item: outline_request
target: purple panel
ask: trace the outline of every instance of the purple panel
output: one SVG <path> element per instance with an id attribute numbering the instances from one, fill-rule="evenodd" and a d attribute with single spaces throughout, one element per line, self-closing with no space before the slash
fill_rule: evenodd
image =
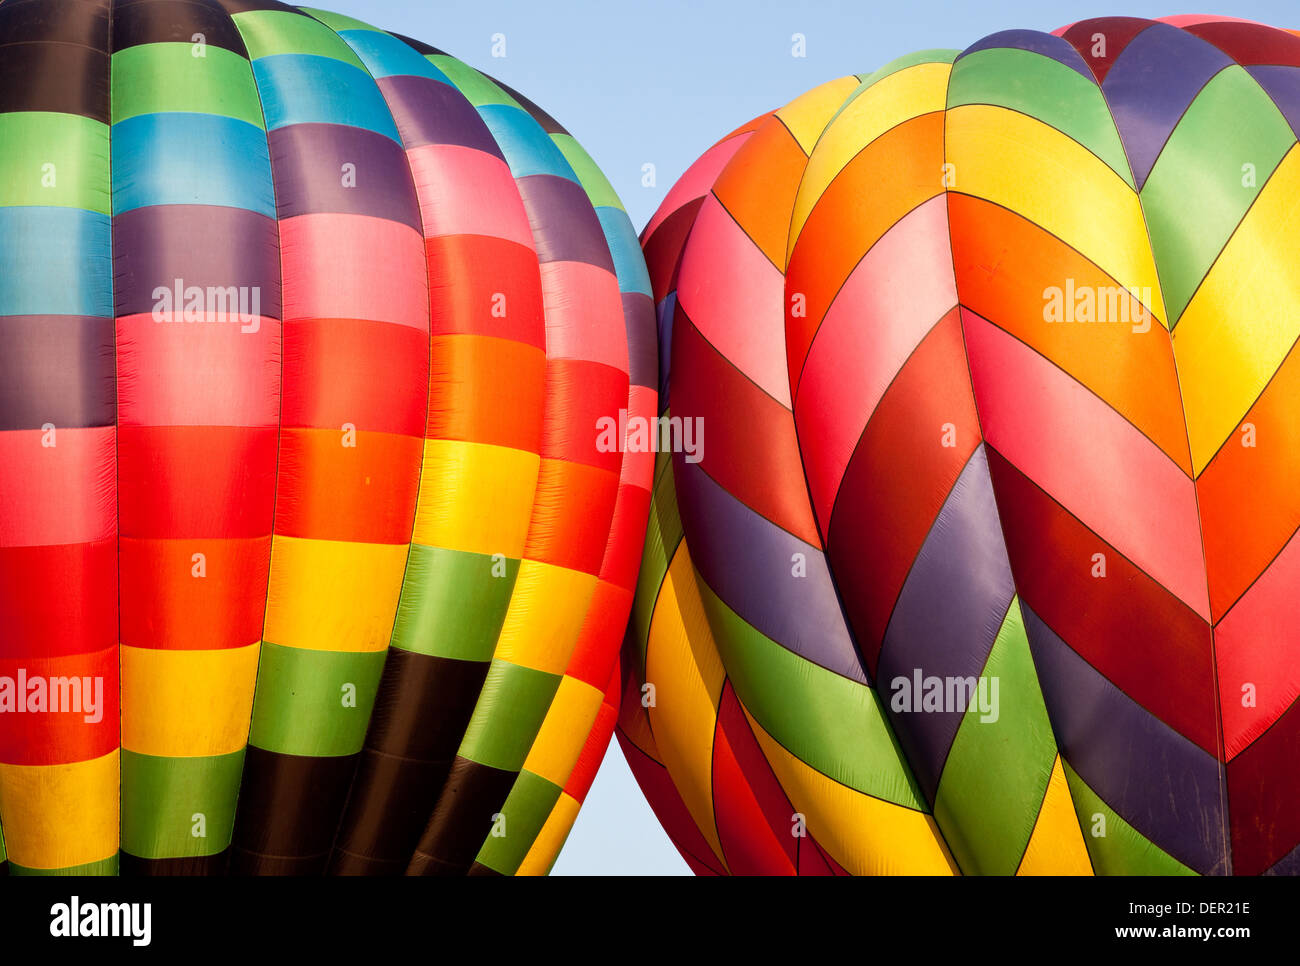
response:
<path id="1" fill-rule="evenodd" d="M 304 214 L 329 212 L 372 216 L 406 224 L 419 233 L 422 229 L 419 204 L 404 149 L 389 138 L 366 129 L 345 125 L 308 123 L 290 125 L 274 130 L 268 136 L 275 180 L 276 208 L 280 220 Z M 353 165 L 355 187 L 345 184 L 344 165 Z"/>
<path id="2" fill-rule="evenodd" d="M 1296 134 L 1300 138 L 1300 68 L 1289 66 L 1255 66 L 1246 69 L 1280 110 Z"/>
<path id="3" fill-rule="evenodd" d="M 933 803 L 947 755 L 966 709 L 896 712 L 891 708 L 892 682 L 899 677 L 911 682 L 917 670 L 925 677 L 980 677 L 1015 593 L 983 444 L 974 452 L 948 496 L 907 577 L 884 636 L 877 671 L 877 686 L 916 776 L 929 801 Z M 871 546 L 857 548 L 860 553 L 873 553 Z"/>
<path id="4" fill-rule="evenodd" d="M 774 641 L 810 661 L 853 680 L 867 683 L 866 673 L 845 622 L 823 553 L 743 505 L 708 476 L 698 463 L 687 463 L 681 454 L 674 454 L 673 465 L 680 514 L 695 569 L 716 594 L 744 620 Z M 794 553 L 805 555 L 807 575 L 799 578 L 791 574 Z"/>
<path id="5" fill-rule="evenodd" d="M 45 315 L 0 317 L 0 431 L 38 429 L 47 422 L 59 427 L 81 428 L 113 425 L 115 421 L 115 322 L 110 318 Z"/>
<path id="6" fill-rule="evenodd" d="M 629 357 L 629 377 L 630 384 L 655 389 L 658 384 L 658 350 L 654 306 L 651 298 L 641 293 L 623 292 L 622 298 Z"/>
<path id="7" fill-rule="evenodd" d="M 572 261 L 586 263 L 615 272 L 605 235 L 585 190 L 576 182 L 552 174 L 537 174 L 515 179 L 525 206 L 536 245 L 539 264 L 557 261 Z"/>
<path id="8" fill-rule="evenodd" d="M 1027 633 L 1049 716 L 1063 757 L 1078 774 L 1118 815 L 1167 853 L 1201 874 L 1227 874 L 1228 868 L 1221 767 L 1215 759 L 1150 714 L 1094 669 L 1021 602 Z"/>
<path id="9" fill-rule="evenodd" d="M 217 206 L 168 205 L 139 208 L 116 216 L 113 220 L 114 289 L 116 316 L 153 312 L 156 287 L 172 288 L 177 278 L 187 286 L 259 288 L 261 316 L 281 318 L 281 293 L 278 226 L 275 221 L 257 213 L 237 208 Z"/>
<path id="10" fill-rule="evenodd" d="M 1263 874 L 1273 876 L 1300 876 L 1300 845 L 1276 863 Z"/>
<path id="11" fill-rule="evenodd" d="M 659 304 L 657 309 L 658 319 L 658 349 L 661 366 L 659 374 L 659 404 L 661 412 L 668 407 L 670 390 L 669 379 L 673 325 L 678 303 L 676 290 L 672 290 Z"/>
<path id="12" fill-rule="evenodd" d="M 376 82 L 391 112 L 404 145 L 408 149 L 430 144 L 460 145 L 480 150 L 504 160 L 502 153 L 478 112 L 458 89 L 435 79 L 408 75 L 379 78 Z"/>
<path id="13" fill-rule="evenodd" d="M 1142 188 L 1164 145 L 1191 102 L 1214 75 L 1233 62 L 1221 51 L 1191 34 L 1167 24 L 1155 24 L 1137 35 L 1119 56 L 1110 70 L 1102 87 L 1130 161 L 1138 189 Z"/>
<path id="14" fill-rule="evenodd" d="M 1094 80 L 1092 72 L 1075 48 L 1061 37 L 1038 31 L 1023 29 L 1014 29 L 995 33 L 984 38 L 962 52 L 958 59 L 983 50 L 998 49 L 1018 49 L 1043 55 L 1074 69 L 1090 81 Z"/>

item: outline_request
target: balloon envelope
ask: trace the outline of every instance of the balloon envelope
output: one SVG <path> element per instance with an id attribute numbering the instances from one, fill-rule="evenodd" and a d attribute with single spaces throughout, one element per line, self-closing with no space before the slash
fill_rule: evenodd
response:
<path id="1" fill-rule="evenodd" d="M 656 409 L 653 307 L 633 227 L 609 184 L 574 138 L 530 101 L 436 49 L 338 15 L 256 0 L 29 2 L 0 5 L 0 625 L 0 813 L 10 871 L 104 873 L 131 872 L 374 873 L 546 872 L 566 835 L 612 731 L 611 680 L 641 553 L 651 456 L 597 444 L 599 420 Z"/>
<path id="2" fill-rule="evenodd" d="M 1291 613 L 1300 581 L 1300 442 L 1288 413 L 1300 402 L 1300 285 L 1295 208 L 1300 175 L 1300 36 L 1253 23 L 1191 17 L 1089 20 L 1050 34 L 1012 29 L 958 51 L 920 51 L 864 76 L 838 79 L 735 131 L 704 154 L 675 187 L 641 236 L 659 312 L 667 414 L 706 431 L 700 460 L 683 449 L 659 460 L 643 572 L 625 649 L 620 741 L 653 806 L 692 868 L 711 873 L 1257 874 L 1299 873 L 1300 626 Z"/>

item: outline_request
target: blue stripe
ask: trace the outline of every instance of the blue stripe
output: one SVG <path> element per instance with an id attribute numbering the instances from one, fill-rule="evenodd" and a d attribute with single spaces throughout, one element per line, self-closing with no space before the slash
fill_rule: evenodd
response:
<path id="1" fill-rule="evenodd" d="M 163 113 L 137 116 L 114 125 L 112 168 L 115 214 L 151 205 L 208 205 L 241 208 L 274 218 L 276 214 L 272 176 L 265 131 L 243 121 L 215 115 L 192 113 Z"/>
<path id="2" fill-rule="evenodd" d="M 299 54 L 278 54 L 256 59 L 253 64 L 268 131 L 299 123 L 343 124 L 370 130 L 388 137 L 401 145 L 397 129 L 381 93 L 367 72 L 331 57 Z"/>
<path id="3" fill-rule="evenodd" d="M 621 292 L 635 292 L 653 298 L 652 285 L 636 233 L 629 216 L 621 209 L 601 206 L 595 209 L 606 238 L 613 261 Z"/>
<path id="4" fill-rule="evenodd" d="M 502 151 L 515 178 L 544 174 L 555 175 L 579 183 L 578 178 L 560 150 L 537 122 L 523 110 L 509 105 L 490 104 L 477 108 Z"/>
<path id="5" fill-rule="evenodd" d="M 433 79 L 451 85 L 450 79 L 427 59 L 408 45 L 389 34 L 368 30 L 340 30 L 339 35 L 359 57 L 374 78 L 394 76 L 418 76 Z"/>
<path id="6" fill-rule="evenodd" d="M 0 207 L 0 315 L 63 315 L 112 317 L 111 221 L 107 215 L 72 207 Z"/>

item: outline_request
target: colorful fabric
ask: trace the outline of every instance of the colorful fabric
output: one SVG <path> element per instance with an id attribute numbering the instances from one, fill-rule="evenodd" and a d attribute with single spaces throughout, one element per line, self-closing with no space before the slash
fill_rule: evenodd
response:
<path id="1" fill-rule="evenodd" d="M 1300 405 L 1300 219 L 1300 35 L 1242 21 L 1195 18 L 1088 20 L 1052 34 L 1014 30 L 993 35 L 963 51 L 925 51 L 819 88 L 724 138 L 685 174 L 641 236 L 659 312 L 666 414 L 703 434 L 701 460 L 681 449 L 659 460 L 643 570 L 625 649 L 620 741 L 652 804 L 686 860 L 699 872 L 1300 874 L 1300 627 L 1292 614 L 1300 579 L 1300 438 L 1287 414 Z"/>
<path id="2" fill-rule="evenodd" d="M 633 227 L 609 184 L 573 137 L 531 102 L 438 50 L 340 16 L 258 0 L 28 0 L 0 5 L 0 615 L 0 676 L 101 682 L 96 714 L 0 714 L 0 820 L 12 872 L 114 872 L 164 873 L 438 873 L 546 871 L 567 832 L 612 729 L 611 680 L 632 596 L 649 498 L 653 456 L 599 443 L 598 420 L 656 410 L 653 306 Z"/>

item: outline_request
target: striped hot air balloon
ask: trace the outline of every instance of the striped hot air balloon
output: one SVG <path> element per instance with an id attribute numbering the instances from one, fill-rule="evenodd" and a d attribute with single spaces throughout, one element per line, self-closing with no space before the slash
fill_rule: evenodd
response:
<path id="1" fill-rule="evenodd" d="M 436 49 L 341 16 L 257 0 L 11 0 L 0 5 L 0 815 L 10 871 L 28 873 L 383 873 L 546 872 L 568 831 L 613 729 L 616 655 L 632 598 L 648 503 L 653 457 L 600 443 L 599 422 L 656 411 L 653 305 L 633 227 L 609 184 L 572 136 L 528 100 Z"/>
<path id="2" fill-rule="evenodd" d="M 999 32 L 962 51 L 925 51 L 818 88 L 723 138 L 681 178 L 642 235 L 659 314 L 667 415 L 706 429 L 700 461 L 681 451 L 657 464 L 649 537 L 625 651 L 620 740 L 645 792 L 686 860 L 700 873 L 1300 874 L 1300 535 L 1300 260 L 1300 35 L 1249 22 L 1187 17 L 1089 20 L 1055 32 Z"/>

